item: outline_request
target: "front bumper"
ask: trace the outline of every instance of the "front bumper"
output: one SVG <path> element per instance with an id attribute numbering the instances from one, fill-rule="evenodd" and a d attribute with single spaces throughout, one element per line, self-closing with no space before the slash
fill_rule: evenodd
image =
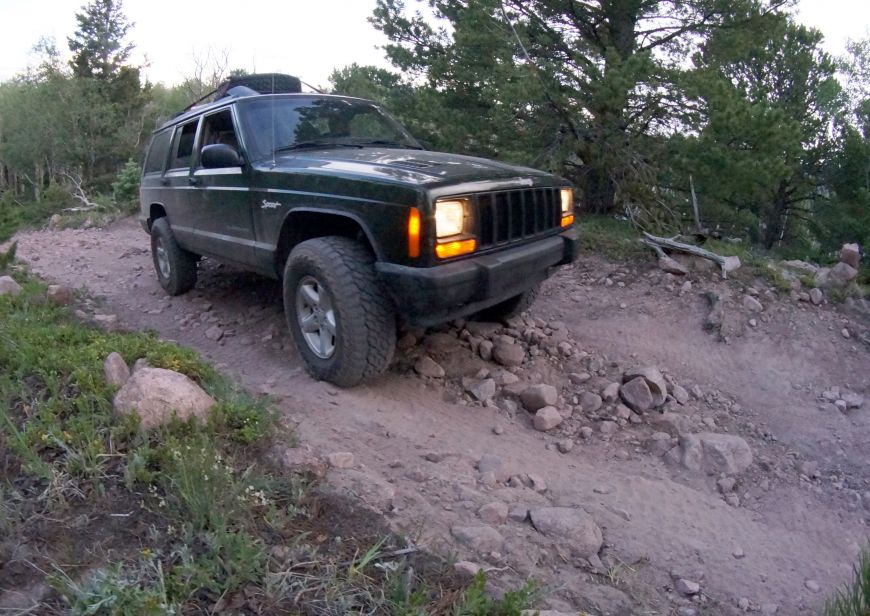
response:
<path id="1" fill-rule="evenodd" d="M 413 326 L 425 327 L 473 314 L 517 295 L 540 283 L 548 277 L 553 267 L 573 262 L 577 254 L 579 243 L 579 235 L 575 228 L 525 245 L 429 268 L 418 268 L 378 262 L 376 268 L 379 279 L 392 295 L 401 319 Z"/>

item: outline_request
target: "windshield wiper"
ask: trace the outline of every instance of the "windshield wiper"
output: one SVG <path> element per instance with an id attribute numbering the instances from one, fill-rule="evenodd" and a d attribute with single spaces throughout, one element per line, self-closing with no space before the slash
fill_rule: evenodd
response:
<path id="1" fill-rule="evenodd" d="M 390 140 L 379 139 L 375 140 L 356 141 L 355 144 L 362 146 L 377 145 L 391 147 L 396 147 L 406 149 L 422 150 L 422 147 L 403 142 L 394 141 Z"/>
<path id="2" fill-rule="evenodd" d="M 304 141 L 276 148 L 274 152 L 288 151 L 300 149 L 336 147 L 344 147 L 361 148 L 364 146 L 354 143 L 339 142 L 322 140 L 311 140 L 309 141 Z"/>

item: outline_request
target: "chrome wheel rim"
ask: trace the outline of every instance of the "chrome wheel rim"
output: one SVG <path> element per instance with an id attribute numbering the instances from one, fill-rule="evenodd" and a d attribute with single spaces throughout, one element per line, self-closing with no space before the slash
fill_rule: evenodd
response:
<path id="1" fill-rule="evenodd" d="M 337 341 L 336 317 L 331 297 L 327 289 L 313 276 L 306 276 L 299 281 L 296 291 L 296 313 L 300 329 L 309 348 L 316 356 L 322 359 L 328 359 L 334 354 Z"/>
<path id="2" fill-rule="evenodd" d="M 159 272 L 162 278 L 168 279 L 170 275 L 170 263 L 168 254 L 163 244 L 162 238 L 159 238 L 156 244 L 156 259 Z"/>

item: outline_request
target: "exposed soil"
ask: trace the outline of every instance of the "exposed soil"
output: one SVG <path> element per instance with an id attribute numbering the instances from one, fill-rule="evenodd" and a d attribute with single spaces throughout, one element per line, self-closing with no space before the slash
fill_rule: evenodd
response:
<path id="1" fill-rule="evenodd" d="M 520 385 L 505 386 L 487 405 L 471 401 L 460 379 L 504 374 L 498 366 L 473 354 L 467 334 L 448 326 L 398 353 L 389 374 L 356 389 L 340 390 L 307 377 L 284 323 L 279 284 L 205 260 L 194 292 L 167 299 L 153 275 L 148 238 L 130 218 L 105 229 L 42 231 L 20 234 L 18 254 L 36 273 L 56 282 L 85 289 L 99 299 L 82 304 L 87 314 L 115 314 L 126 329 L 149 329 L 198 350 L 253 391 L 272 393 L 309 449 L 318 454 L 353 452 L 354 468 L 330 470 L 331 482 L 383 512 L 392 527 L 437 551 L 454 552 L 487 568 L 497 590 L 531 576 L 551 588 L 542 606 L 610 614 L 676 614 L 694 608 L 705 614 L 738 614 L 740 598 L 748 599 L 750 609 L 792 615 L 816 613 L 828 595 L 847 579 L 870 522 L 861 494 L 870 488 L 870 404 L 843 413 L 820 401 L 821 393 L 835 386 L 870 398 L 870 348 L 861 341 L 870 320 L 863 312 L 797 302 L 772 290 L 763 280 L 721 280 L 715 272 L 693 271 L 689 291 L 650 265 L 625 266 L 588 254 L 550 279 L 528 317 L 546 321 L 545 331 L 560 331 L 556 320 L 566 324 L 570 355 L 540 351 L 514 372 L 521 383 L 550 383 L 561 391 L 560 407 L 572 416 L 551 433 L 534 431 L 530 415 L 512 402 Z M 669 401 L 667 409 L 683 417 L 680 431 L 739 433 L 753 448 L 754 464 L 738 477 L 729 504 L 717 488 L 717 479 L 668 463 L 645 446 L 652 433 L 671 429 L 658 423 L 658 413 L 644 415 L 638 423 L 623 421 L 611 436 L 599 432 L 611 409 L 583 413 L 572 399 L 598 382 L 617 381 L 627 366 L 655 365 L 675 382 L 696 393 L 684 406 Z M 477 509 L 495 500 L 514 506 L 554 505 L 584 508 L 604 531 L 601 560 L 575 558 L 568 545 L 539 534 L 527 520 L 496 526 L 504 541 L 501 549 L 479 553 L 453 539 L 452 526 L 480 526 Z M 701 292 L 714 289 L 725 298 L 724 340 L 702 328 L 709 307 Z M 427 352 L 447 370 L 447 379 L 423 379 L 413 372 L 414 361 Z M 677 576 L 700 582 L 701 594 L 688 599 L 674 589 Z M 479 473 L 477 463 L 485 453 L 499 457 L 502 466 L 495 474 Z M 765 311 L 751 314 L 740 302 L 751 285 Z M 591 381 L 573 385 L 569 373 L 591 372 Z M 569 438 L 577 444 L 562 454 L 556 444 Z M 590 438 L 580 438 L 582 427 L 594 428 Z"/>

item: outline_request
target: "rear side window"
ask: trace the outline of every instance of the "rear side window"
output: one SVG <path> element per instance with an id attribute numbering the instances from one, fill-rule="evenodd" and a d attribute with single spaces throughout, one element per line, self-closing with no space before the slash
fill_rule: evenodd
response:
<path id="1" fill-rule="evenodd" d="M 170 145 L 171 131 L 167 130 L 155 135 L 152 140 L 144 166 L 144 173 L 158 173 L 163 171 Z"/>
<path id="2" fill-rule="evenodd" d="M 194 120 L 180 127 L 176 130 L 173 148 L 172 162 L 170 168 L 176 169 L 190 167 L 198 123 L 198 120 Z"/>

